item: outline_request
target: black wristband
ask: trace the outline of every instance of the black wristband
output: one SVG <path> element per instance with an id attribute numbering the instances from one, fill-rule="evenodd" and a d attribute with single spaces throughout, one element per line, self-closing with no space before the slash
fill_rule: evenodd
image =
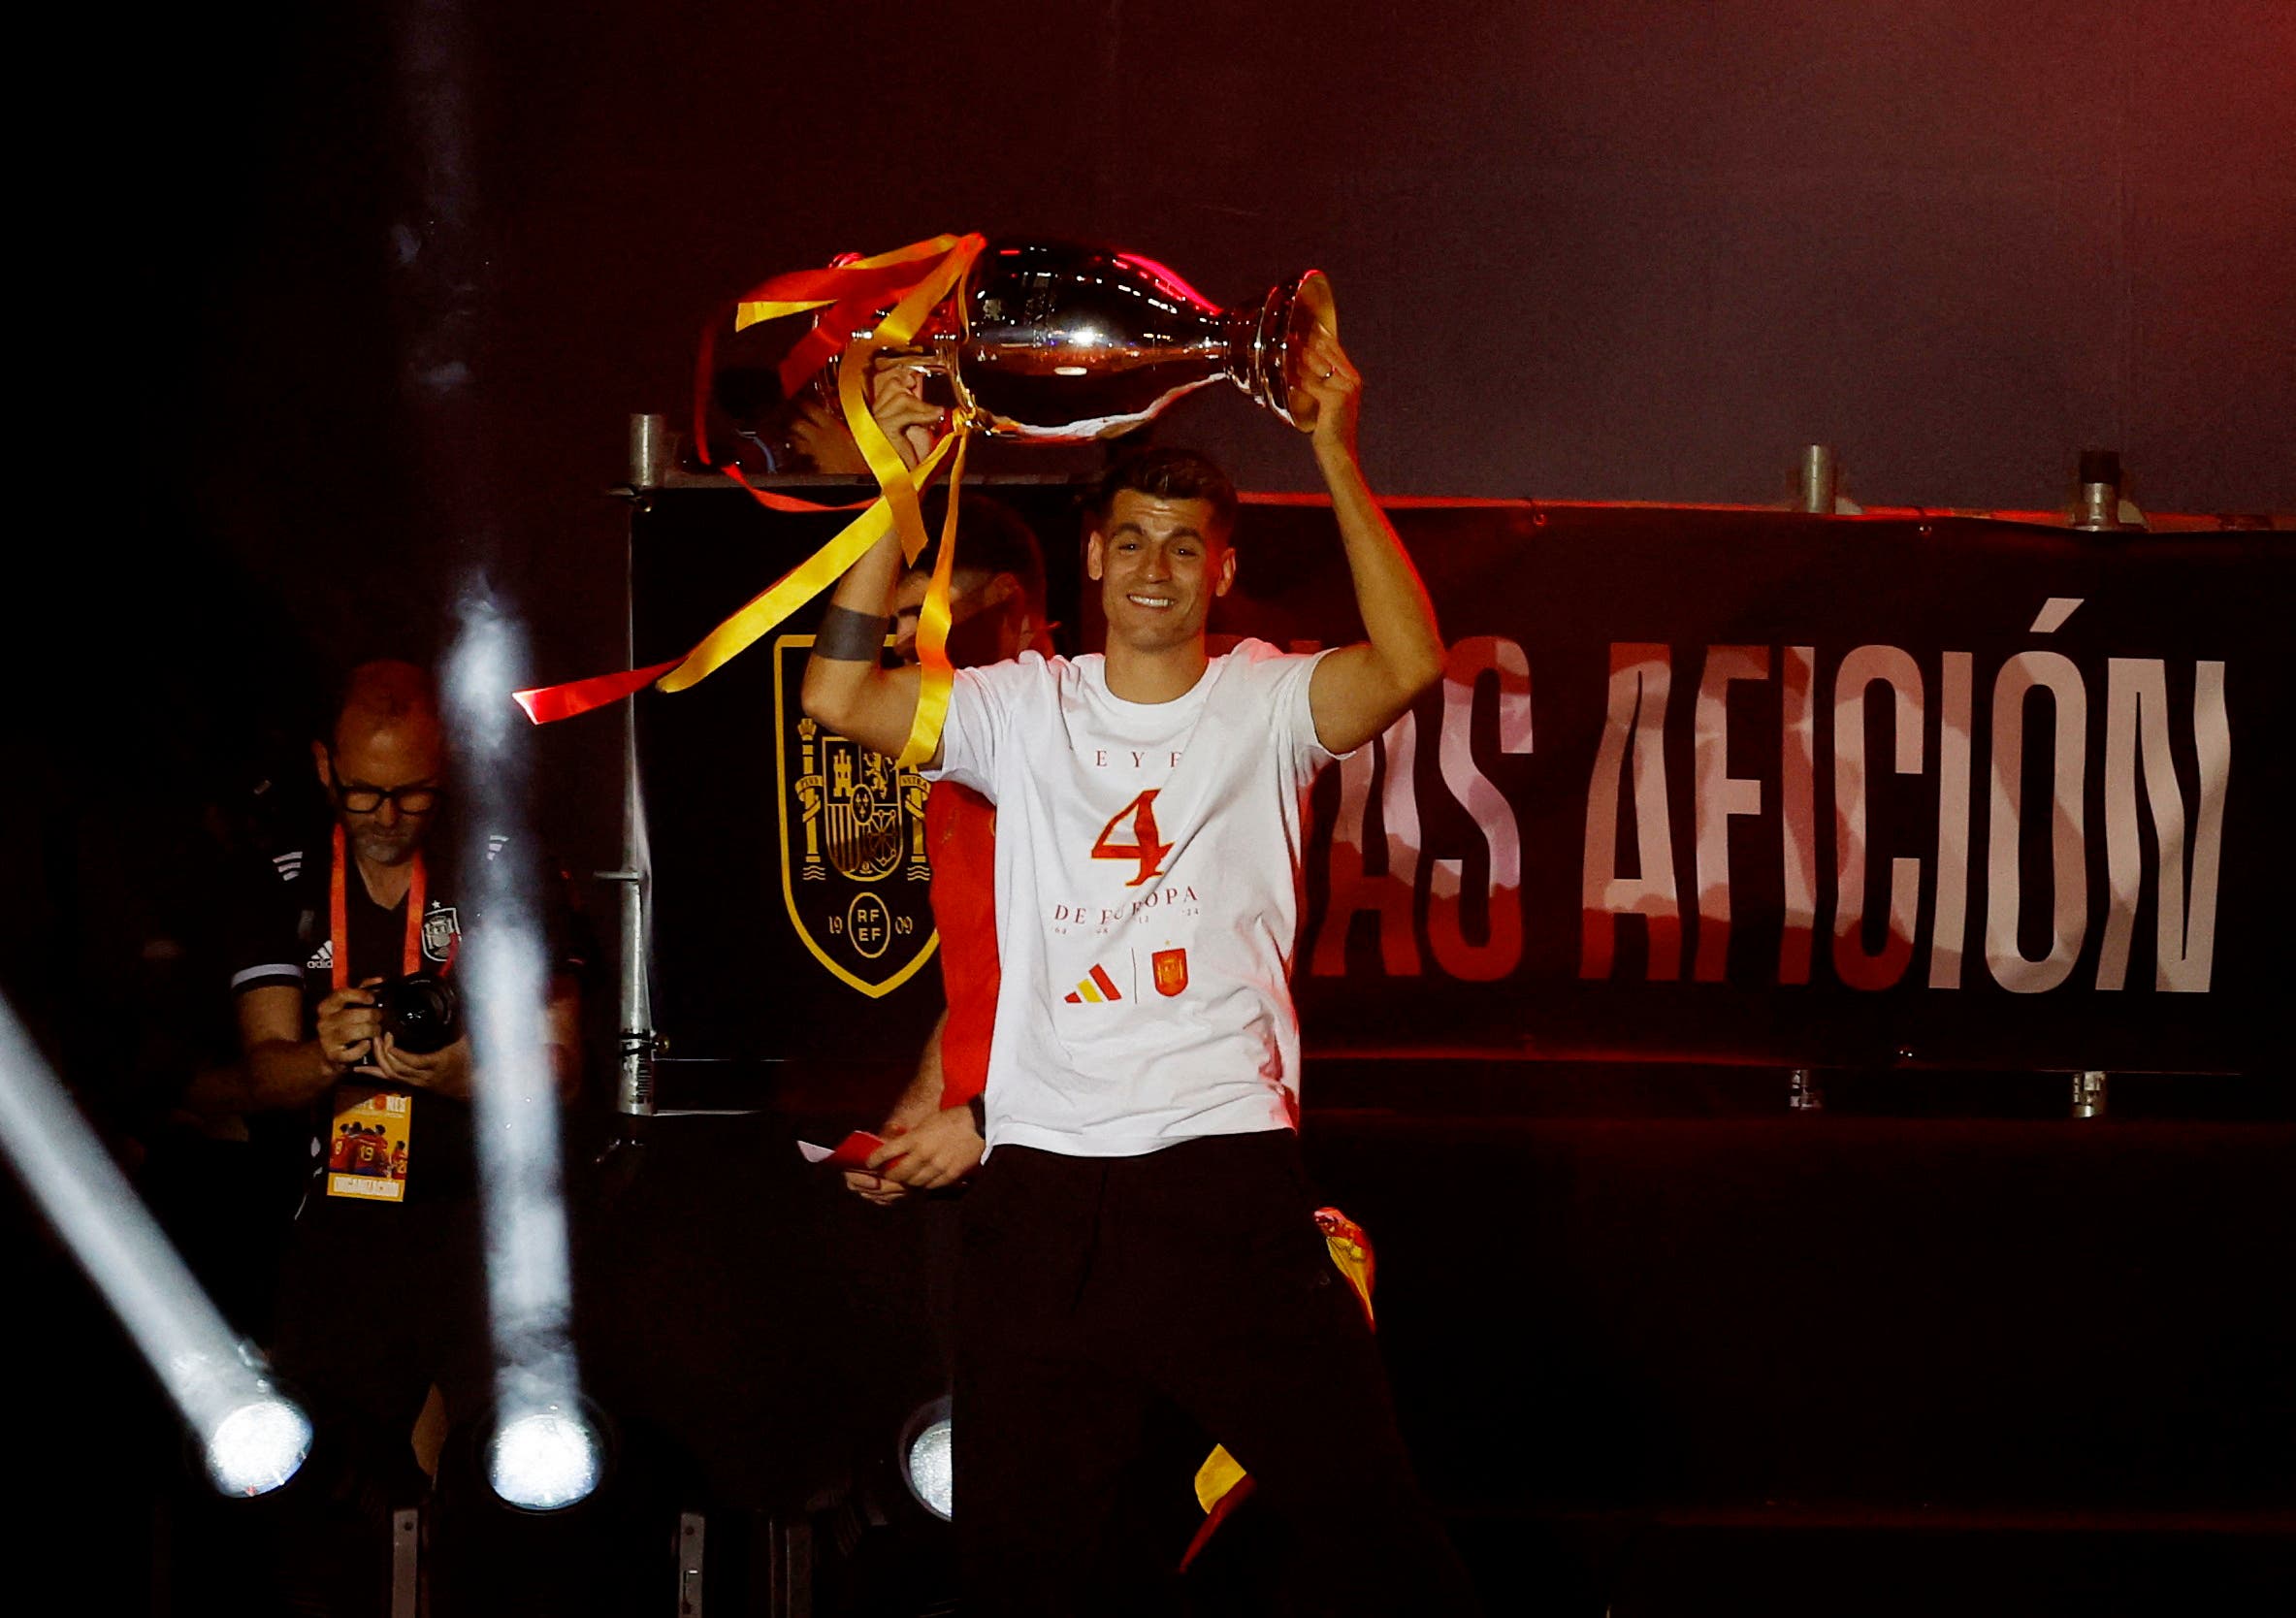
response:
<path id="1" fill-rule="evenodd" d="M 882 657 L 887 621 L 885 616 L 873 616 L 832 604 L 825 612 L 817 630 L 812 651 L 815 656 L 834 661 L 879 663 Z"/>

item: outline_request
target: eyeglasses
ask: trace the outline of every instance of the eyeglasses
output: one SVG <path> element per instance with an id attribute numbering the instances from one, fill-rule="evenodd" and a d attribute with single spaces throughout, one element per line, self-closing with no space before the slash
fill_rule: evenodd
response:
<path id="1" fill-rule="evenodd" d="M 322 744 L 335 797 L 340 808 L 346 813 L 368 815 L 378 812 L 386 800 L 394 803 L 402 815 L 418 816 L 429 813 L 437 807 L 444 790 L 435 784 L 418 783 L 388 789 L 342 780 L 338 773 L 332 749 Z"/>
<path id="2" fill-rule="evenodd" d="M 422 815 L 435 810 L 443 791 L 437 786 L 417 785 L 387 789 L 339 782 L 336 789 L 337 799 L 341 809 L 348 813 L 364 815 L 378 812 L 385 801 L 393 802 L 403 815 Z"/>

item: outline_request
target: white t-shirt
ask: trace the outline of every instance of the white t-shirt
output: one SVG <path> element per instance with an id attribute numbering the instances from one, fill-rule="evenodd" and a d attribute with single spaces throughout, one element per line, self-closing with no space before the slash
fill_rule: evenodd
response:
<path id="1" fill-rule="evenodd" d="M 996 897 L 1002 976 L 985 1101 L 987 1140 L 1082 1156 L 1136 1155 L 1197 1137 L 1296 1126 L 1299 1029 L 1288 983 L 1298 930 L 1305 790 L 1333 756 L 1316 739 L 1308 692 L 1315 661 L 1247 639 L 1216 659 L 1187 695 L 1163 704 L 1131 703 L 1109 693 L 1102 657 L 1019 660 L 957 672 L 935 776 L 968 785 L 997 803 Z"/>

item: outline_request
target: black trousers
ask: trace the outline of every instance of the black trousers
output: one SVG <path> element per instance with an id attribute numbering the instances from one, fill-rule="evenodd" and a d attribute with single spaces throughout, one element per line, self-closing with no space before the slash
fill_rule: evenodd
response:
<path id="1" fill-rule="evenodd" d="M 1213 1435 L 1257 1480 L 1254 1507 L 1279 1513 L 1298 1551 L 1298 1596 L 1302 1610 L 1431 1615 L 1477 1610 L 1463 1571 L 1410 1473 L 1372 1334 L 1311 1218 L 1314 1203 L 1291 1132 L 1200 1139 L 1136 1158 L 1075 1158 L 1008 1145 L 995 1149 L 965 1199 L 958 1340 L 955 1516 L 968 1614 L 1078 1615 L 1162 1610 L 1184 1540 L 1144 1548 L 1112 1518 L 1155 1401 L 1168 1398 Z"/>
<path id="2" fill-rule="evenodd" d="M 469 1417 L 488 1396 L 491 1360 L 487 1333 L 479 1210 L 475 1197 L 403 1205 L 324 1202 L 316 1189 L 290 1241 L 277 1306 L 274 1362 L 311 1408 L 313 1419 L 358 1440 L 361 1450 L 398 1462 L 408 1457 L 407 1438 L 434 1383 L 446 1395 L 450 1421 Z"/>

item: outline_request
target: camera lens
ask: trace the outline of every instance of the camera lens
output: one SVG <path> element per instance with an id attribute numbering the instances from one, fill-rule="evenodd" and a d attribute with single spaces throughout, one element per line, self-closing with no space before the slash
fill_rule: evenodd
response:
<path id="1" fill-rule="evenodd" d="M 390 1036 L 399 1049 L 413 1055 L 432 1054 L 454 1043 L 460 1036 L 459 998 L 452 984 L 425 975 L 415 975 L 379 985 L 374 991 L 382 1031 Z"/>

